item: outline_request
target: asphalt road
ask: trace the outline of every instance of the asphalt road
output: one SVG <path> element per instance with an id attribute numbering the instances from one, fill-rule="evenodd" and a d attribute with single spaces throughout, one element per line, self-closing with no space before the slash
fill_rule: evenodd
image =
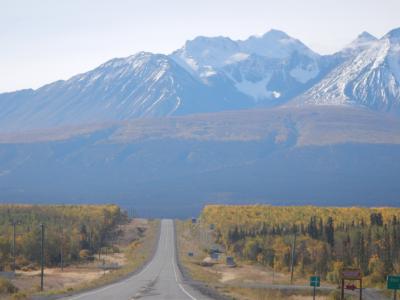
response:
<path id="1" fill-rule="evenodd" d="M 165 299 L 180 300 L 192 300 L 209 299 L 182 282 L 181 275 L 176 263 L 175 250 L 175 244 L 173 224 L 173 220 L 161 220 L 161 227 L 160 238 L 156 252 L 153 259 L 149 263 L 141 272 L 130 277 L 122 281 L 94 290 L 62 299 L 75 300 L 132 300 L 140 299 L 147 300 Z"/>

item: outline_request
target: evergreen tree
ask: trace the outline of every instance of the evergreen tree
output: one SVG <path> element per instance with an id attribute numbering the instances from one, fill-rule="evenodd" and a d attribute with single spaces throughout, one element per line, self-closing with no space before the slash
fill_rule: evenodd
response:
<path id="1" fill-rule="evenodd" d="M 332 247 L 334 247 L 334 229 L 333 218 L 331 217 L 329 217 L 325 226 L 325 235 L 327 243 Z"/>

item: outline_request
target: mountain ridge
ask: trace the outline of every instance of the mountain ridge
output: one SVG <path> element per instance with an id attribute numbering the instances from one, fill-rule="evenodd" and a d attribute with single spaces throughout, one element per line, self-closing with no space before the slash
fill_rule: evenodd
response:
<path id="1" fill-rule="evenodd" d="M 273 29 L 260 36 L 251 36 L 244 40 L 233 40 L 228 37 L 207 37 L 201 36 L 186 42 L 184 46 L 168 55 L 142 52 L 123 58 L 114 58 L 87 72 L 75 75 L 67 80 L 59 80 L 34 90 L 30 89 L 0 94 L 0 129 L 6 131 L 97 122 L 106 122 L 148 117 L 162 117 L 172 115 L 181 115 L 284 105 L 360 105 L 376 111 L 400 113 L 400 28 L 395 28 L 379 39 L 366 32 L 362 33 L 341 51 L 332 55 L 319 55 L 298 40 L 281 31 Z"/>
<path id="2" fill-rule="evenodd" d="M 363 45 L 360 50 L 351 59 L 347 59 L 317 84 L 307 91 L 304 95 L 300 95 L 297 101 L 301 104 L 322 105 L 360 105 L 368 107 L 373 110 L 392 112 L 400 115 L 400 39 L 398 35 L 400 36 L 400 29 L 395 29 L 390 32 L 379 39 L 369 41 L 367 48 Z"/>

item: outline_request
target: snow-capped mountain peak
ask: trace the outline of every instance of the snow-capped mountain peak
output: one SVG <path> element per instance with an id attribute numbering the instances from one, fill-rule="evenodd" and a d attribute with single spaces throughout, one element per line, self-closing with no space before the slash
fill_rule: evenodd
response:
<path id="1" fill-rule="evenodd" d="M 228 64 L 234 63 L 246 59 L 250 54 L 255 54 L 272 59 L 287 59 L 296 52 L 309 57 L 317 58 L 319 55 L 315 53 L 298 40 L 293 38 L 281 31 L 273 29 L 260 36 L 251 36 L 245 40 L 234 41 L 229 38 L 223 37 L 198 37 L 185 43 L 184 47 L 172 53 L 171 56 L 176 62 L 189 71 L 202 77 L 207 77 L 215 74 L 216 70 Z"/>
<path id="2" fill-rule="evenodd" d="M 289 57 L 295 51 L 303 54 L 309 56 L 319 56 L 311 50 L 301 42 L 298 40 L 289 36 L 285 32 L 273 29 L 260 36 L 252 36 L 247 39 L 243 41 L 238 42 L 244 52 L 253 53 L 271 58 L 280 58 L 280 59 Z"/>
<path id="3" fill-rule="evenodd" d="M 185 43 L 183 47 L 168 55 L 141 52 L 124 58 L 115 58 L 86 73 L 79 74 L 67 80 L 59 80 L 37 89 L 0 94 L 0 128 L 12 128 L 49 126 L 121 120 L 151 116 L 164 116 L 278 105 L 292 101 L 297 104 L 362 105 L 374 110 L 400 112 L 400 28 L 396 28 L 379 39 L 366 32 L 362 33 L 342 51 L 328 56 L 320 56 L 296 39 L 279 30 L 271 30 L 260 36 L 252 36 L 245 40 L 236 41 L 225 37 L 198 37 Z"/>
<path id="4" fill-rule="evenodd" d="M 186 42 L 184 46 L 171 54 L 172 58 L 180 65 L 193 74 L 199 75 L 201 77 L 207 77 L 215 74 L 214 68 L 219 68 L 228 62 L 229 62 L 231 57 L 234 57 L 240 54 L 240 49 L 237 43 L 226 37 L 205 37 L 201 36 Z"/>
<path id="5" fill-rule="evenodd" d="M 308 48 L 304 44 L 281 31 L 273 29 L 260 36 L 252 36 L 245 40 L 234 41 L 228 38 L 222 37 L 209 38 L 205 37 L 198 37 L 185 43 L 184 47 L 172 53 L 171 56 L 176 62 L 195 76 L 207 83 L 211 77 L 226 77 L 232 81 L 239 92 L 251 97 L 258 103 L 263 100 L 288 99 L 294 90 L 300 90 L 311 81 L 319 76 L 321 69 L 319 65 L 320 56 Z M 285 85 L 292 86 L 284 92 Z"/>
<path id="6" fill-rule="evenodd" d="M 365 41 L 369 40 L 370 41 L 377 40 L 377 38 L 368 32 L 367 31 L 363 31 L 362 33 L 357 36 L 358 41 L 359 40 L 363 40 Z"/>
<path id="7" fill-rule="evenodd" d="M 400 30 L 397 29 L 390 32 L 378 40 L 365 35 L 357 39 L 359 47 L 354 47 L 355 51 L 353 56 L 351 56 L 331 72 L 320 82 L 299 98 L 302 101 L 309 104 L 351 104 L 362 105 L 375 110 L 390 111 L 399 111 L 400 104 Z M 348 47 L 343 51 L 348 51 Z"/>
<path id="8" fill-rule="evenodd" d="M 400 38 L 400 27 L 398 28 L 396 28 L 388 32 L 384 37 L 384 38 L 386 37 L 392 40 L 399 40 Z"/>
<path id="9" fill-rule="evenodd" d="M 379 40 L 376 37 L 365 31 L 360 34 L 359 34 L 355 40 L 354 40 L 349 44 L 341 51 L 341 55 L 349 56 L 353 55 L 357 55 L 360 52 L 370 47 L 372 43 L 373 43 Z"/>

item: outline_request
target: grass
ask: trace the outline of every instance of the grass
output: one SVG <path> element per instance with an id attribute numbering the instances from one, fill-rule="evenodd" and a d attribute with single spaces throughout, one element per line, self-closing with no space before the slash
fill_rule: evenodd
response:
<path id="1" fill-rule="evenodd" d="M 203 247 L 200 242 L 201 239 L 198 236 L 198 232 L 193 226 L 190 222 L 180 221 L 176 221 L 176 225 L 178 241 L 178 250 L 181 262 L 186 269 L 189 273 L 190 277 L 194 280 L 200 281 L 208 284 L 213 286 L 218 282 L 221 277 L 216 271 L 213 271 L 212 267 L 205 268 L 200 265 L 201 262 L 207 255 Z M 188 252 L 193 252 L 196 254 L 192 257 L 188 256 Z"/>
<path id="2" fill-rule="evenodd" d="M 36 295 L 46 296 L 62 294 L 69 293 L 67 294 L 88 290 L 106 285 L 117 281 L 133 272 L 143 266 L 151 257 L 152 251 L 156 246 L 160 224 L 159 220 L 149 221 L 149 226 L 144 236 L 138 240 L 133 242 L 126 246 L 120 248 L 120 251 L 124 253 L 128 262 L 119 269 L 106 273 L 98 279 L 89 282 L 83 283 L 77 286 L 63 289 L 45 291 Z"/>
<path id="3" fill-rule="evenodd" d="M 6 279 L 7 278 L 0 277 L 0 294 L 12 294 L 17 292 L 18 290 L 18 288 L 13 285 L 10 280 Z"/>
<path id="4" fill-rule="evenodd" d="M 297 291 L 274 289 L 248 288 L 236 287 L 232 287 L 228 288 L 225 288 L 224 292 L 236 298 L 244 300 L 276 300 L 280 299 L 291 300 L 305 300 L 312 299 L 312 296 L 309 291 Z M 340 300 L 340 293 L 337 291 L 333 291 L 329 292 L 325 291 L 317 291 L 316 296 L 317 300 Z M 351 300 L 356 298 L 352 296 L 346 295 L 344 300 Z"/>

